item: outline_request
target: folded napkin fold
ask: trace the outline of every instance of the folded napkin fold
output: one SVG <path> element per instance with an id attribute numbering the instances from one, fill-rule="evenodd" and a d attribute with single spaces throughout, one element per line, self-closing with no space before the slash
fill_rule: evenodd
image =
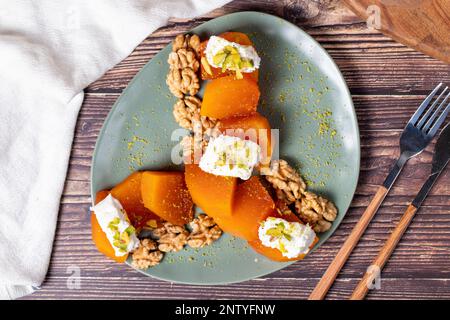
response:
<path id="1" fill-rule="evenodd" d="M 190 18 L 204 14 L 230 1 L 226 0 L 71 0 L 62 1 L 44 0 L 38 1 L 13 0 L 2 2 L 0 15 L 0 299 L 13 299 L 30 293 L 43 282 L 49 264 L 61 194 L 63 189 L 77 115 L 83 100 L 83 89 L 127 56 L 151 32 L 165 24 L 169 17 Z"/>

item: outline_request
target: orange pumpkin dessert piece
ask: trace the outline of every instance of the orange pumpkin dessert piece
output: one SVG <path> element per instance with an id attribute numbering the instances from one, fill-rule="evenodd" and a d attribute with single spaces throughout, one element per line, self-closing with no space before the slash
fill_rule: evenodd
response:
<path id="1" fill-rule="evenodd" d="M 233 212 L 233 201 L 237 184 L 237 178 L 231 177 L 218 176 L 202 171 L 197 164 L 189 164 L 185 166 L 185 177 L 187 186 L 194 202 L 200 208 L 208 215 L 215 219 L 221 217 L 230 217 Z"/>
<path id="2" fill-rule="evenodd" d="M 245 33 L 233 31 L 229 31 L 219 35 L 219 37 L 221 37 L 231 42 L 233 42 L 237 43 L 241 45 L 252 45 L 253 47 L 253 43 L 250 39 Z"/>
<path id="3" fill-rule="evenodd" d="M 105 233 L 101 228 L 94 213 L 91 213 L 91 221 L 92 239 L 97 248 L 101 253 L 117 262 L 122 263 L 126 261 L 128 255 L 121 256 L 119 257 L 115 255 L 115 251 L 108 239 Z M 103 190 L 96 193 L 95 204 L 99 203 L 109 195 L 109 190 Z"/>
<path id="4" fill-rule="evenodd" d="M 276 213 L 275 204 L 271 197 L 261 182 L 259 176 L 253 176 L 250 179 L 239 184 L 236 191 L 233 209 L 233 215 L 230 217 L 214 217 L 215 221 L 223 231 L 227 232 L 233 235 L 244 239 L 250 241 L 258 239 L 258 229 L 262 221 Z"/>
<path id="5" fill-rule="evenodd" d="M 186 185 L 183 172 L 149 171 L 145 171 L 142 175 L 141 187 L 140 191 L 143 200 L 144 206 L 164 220 L 177 225 L 183 225 L 189 223 L 193 218 L 193 204 L 192 199 Z"/>
<path id="6" fill-rule="evenodd" d="M 207 70 L 208 67 L 205 68 L 205 62 L 202 61 L 201 66 L 201 78 L 204 80 L 210 80 L 229 75 L 234 75 L 234 71 L 227 70 L 223 72 L 221 68 L 213 67 L 208 64 L 210 70 Z M 239 32 L 226 32 L 219 35 L 218 36 L 227 40 L 242 45 L 247 45 L 253 46 L 252 42 L 246 34 Z M 256 82 L 258 82 L 259 72 L 258 68 L 251 73 L 243 73 L 243 75 Z M 206 40 L 201 43 L 200 46 L 201 59 L 206 59 L 204 50 L 206 49 L 208 41 Z"/>
<path id="7" fill-rule="evenodd" d="M 141 181 L 143 173 L 138 171 L 133 173 L 120 183 L 111 189 L 111 195 L 119 201 L 125 210 L 130 221 L 133 226 L 138 229 L 142 227 L 151 219 L 158 221 L 161 219 L 144 206 L 143 200 L 141 194 Z"/>
<path id="8" fill-rule="evenodd" d="M 257 112 L 250 115 L 229 117 L 221 120 L 219 129 L 224 134 L 232 136 L 236 136 L 242 139 L 252 141 L 258 144 L 261 148 L 261 155 L 260 162 L 263 164 L 269 164 L 272 152 L 271 137 L 271 129 L 269 120 Z"/>
<path id="9" fill-rule="evenodd" d="M 246 115 L 256 112 L 258 102 L 260 95 L 258 84 L 246 77 L 242 79 L 235 79 L 233 75 L 219 78 L 213 80 L 206 85 L 203 100 L 201 107 L 201 115 L 210 117 L 212 118 L 221 119 L 233 116 Z"/>
<path id="10" fill-rule="evenodd" d="M 295 261 L 304 259 L 306 255 L 302 254 L 294 258 L 288 258 L 282 255 L 282 253 L 277 249 L 272 248 L 264 246 L 258 238 L 257 240 L 251 241 L 248 242 L 251 247 L 257 252 L 262 255 L 274 261 L 282 262 Z M 315 241 L 313 243 L 310 248 L 312 249 L 319 239 L 316 237 Z"/>
<path id="11" fill-rule="evenodd" d="M 295 261 L 303 259 L 307 255 L 303 254 L 293 258 L 288 258 L 284 256 L 278 249 L 267 247 L 262 244 L 259 238 L 248 242 L 251 247 L 257 252 L 262 255 L 274 261 L 282 262 Z M 276 213 L 272 216 L 274 217 L 283 219 L 289 222 L 296 222 L 303 223 L 296 215 L 291 212 L 288 214 L 284 214 Z M 312 249 L 319 239 L 316 235 L 313 243 L 311 244 L 310 249 Z"/>

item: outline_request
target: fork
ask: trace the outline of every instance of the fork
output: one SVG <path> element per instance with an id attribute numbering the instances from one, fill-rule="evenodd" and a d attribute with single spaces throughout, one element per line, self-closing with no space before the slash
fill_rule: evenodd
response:
<path id="1" fill-rule="evenodd" d="M 400 138 L 400 155 L 395 164 L 386 178 L 382 186 L 380 186 L 372 200 L 344 243 L 309 297 L 309 300 L 320 300 L 324 298 L 345 263 L 375 214 L 406 163 L 409 159 L 421 153 L 431 141 L 444 121 L 450 109 L 450 102 L 446 107 L 445 104 L 450 97 L 450 93 L 446 94 L 448 87 L 440 90 L 443 84 L 440 82 L 424 100 L 408 122 Z M 439 91 L 440 93 L 432 104 L 433 99 Z"/>

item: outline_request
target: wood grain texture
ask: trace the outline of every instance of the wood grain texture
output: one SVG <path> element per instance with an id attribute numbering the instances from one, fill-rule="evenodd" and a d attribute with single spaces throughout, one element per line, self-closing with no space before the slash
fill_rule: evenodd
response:
<path id="1" fill-rule="evenodd" d="M 396 0 L 392 1 L 380 0 L 343 0 L 354 12 L 364 20 L 369 19 L 369 25 L 371 22 L 374 27 L 398 41 L 445 62 L 450 63 L 450 19 L 450 2 L 446 0 Z"/>
<path id="2" fill-rule="evenodd" d="M 407 207 L 405 212 L 396 226 L 382 247 L 377 256 L 372 263 L 354 290 L 350 298 L 352 300 L 363 300 L 369 291 L 369 287 L 376 278 L 380 276 L 380 272 L 392 254 L 412 220 L 418 209 L 412 204 Z"/>
<path id="3" fill-rule="evenodd" d="M 450 83 L 450 66 L 404 46 L 377 32 L 367 30 L 366 25 L 339 1 L 285 1 L 239 0 L 198 19 L 187 21 L 175 20 L 151 35 L 127 58 L 86 89 L 86 96 L 78 120 L 67 179 L 62 199 L 53 253 L 47 278 L 41 289 L 25 299 L 95 299 L 137 299 L 198 298 L 213 299 L 240 298 L 263 299 L 267 298 L 306 299 L 371 200 L 377 189 L 381 185 L 398 153 L 398 139 L 405 124 L 424 96 L 440 81 Z M 350 209 L 337 231 L 324 245 L 304 260 L 263 278 L 227 286 L 194 286 L 173 284 L 146 277 L 125 266 L 109 262 L 98 253 L 90 239 L 89 219 L 90 193 L 89 171 L 95 142 L 104 120 L 112 105 L 131 79 L 149 59 L 172 40 L 176 35 L 217 16 L 241 10 L 255 10 L 279 15 L 297 24 L 322 44 L 340 67 L 352 93 L 360 128 L 362 160 L 359 184 Z M 448 169 L 428 197 L 383 271 L 381 289 L 369 293 L 368 299 L 450 299 L 450 173 Z M 406 206 L 428 175 L 430 167 L 432 145 L 419 156 L 409 161 L 328 294 L 327 299 L 341 299 L 349 296 L 390 232 L 392 225 L 397 223 Z M 81 273 L 81 288 L 70 290 L 67 285 L 71 266 L 79 266 Z"/>

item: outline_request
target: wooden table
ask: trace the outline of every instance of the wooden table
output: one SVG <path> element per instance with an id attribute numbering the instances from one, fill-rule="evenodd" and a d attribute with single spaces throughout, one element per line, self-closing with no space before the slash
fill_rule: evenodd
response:
<path id="1" fill-rule="evenodd" d="M 101 298 L 105 299 L 132 298 L 142 299 L 189 298 L 221 299 L 234 298 L 265 299 L 306 299 L 369 202 L 377 187 L 381 184 L 398 152 L 398 138 L 406 122 L 419 103 L 435 84 L 442 81 L 450 85 L 450 66 L 406 47 L 375 31 L 368 30 L 365 24 L 338 1 L 285 1 L 239 0 L 207 15 L 191 21 L 173 21 L 148 37 L 130 56 L 86 89 L 85 99 L 78 120 L 67 179 L 62 199 L 53 253 L 47 278 L 41 289 L 27 299 Z M 131 79 L 148 61 L 177 35 L 217 16 L 241 10 L 261 11 L 281 16 L 295 23 L 321 43 L 338 64 L 352 93 L 357 113 L 361 135 L 362 162 L 359 184 L 351 208 L 336 233 L 322 246 L 305 260 L 265 277 L 233 285 L 203 287 L 173 284 L 146 277 L 125 266 L 110 262 L 97 252 L 91 241 L 89 218 L 90 195 L 89 190 L 89 173 L 94 145 L 103 122 L 111 107 Z M 381 289 L 370 292 L 368 299 L 450 298 L 450 172 L 448 168 L 426 201 L 382 274 Z M 338 299 L 347 298 L 405 208 L 429 173 L 431 158 L 431 145 L 422 155 L 410 161 L 330 292 L 327 298 Z M 71 289 L 67 287 L 71 266 L 79 267 L 81 272 L 81 289 Z"/>

